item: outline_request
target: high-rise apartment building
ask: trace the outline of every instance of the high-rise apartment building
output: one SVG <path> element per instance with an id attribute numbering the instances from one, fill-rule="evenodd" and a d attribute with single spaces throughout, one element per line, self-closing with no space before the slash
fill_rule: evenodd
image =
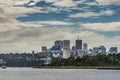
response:
<path id="1" fill-rule="evenodd" d="M 63 40 L 63 58 L 67 59 L 68 58 L 70 57 L 70 40 Z"/>

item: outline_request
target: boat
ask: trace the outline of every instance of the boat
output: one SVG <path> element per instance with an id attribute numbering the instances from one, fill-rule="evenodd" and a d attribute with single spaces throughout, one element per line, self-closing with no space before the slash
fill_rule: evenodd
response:
<path id="1" fill-rule="evenodd" d="M 2 64 L 1 63 L 1 68 L 4 69 L 8 68 L 6 66 L 6 62 L 4 60 Z"/>
<path id="2" fill-rule="evenodd" d="M 0 67 L 3 69 L 5 69 L 8 68 L 4 65 Z"/>

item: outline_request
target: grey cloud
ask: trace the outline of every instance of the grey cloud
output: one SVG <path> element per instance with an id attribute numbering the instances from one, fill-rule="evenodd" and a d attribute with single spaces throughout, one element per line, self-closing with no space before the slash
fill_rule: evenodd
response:
<path id="1" fill-rule="evenodd" d="M 0 13 L 4 13 L 4 11 L 1 7 L 0 9 Z"/>
<path id="2" fill-rule="evenodd" d="M 0 16 L 1 14 L 0 19 L 0 23 L 4 23 L 8 21 L 9 20 L 5 17 L 3 17 L 4 15 L 4 9 L 2 8 L 0 8 Z"/>
<path id="3" fill-rule="evenodd" d="M 1 16 L 0 17 L 0 23 L 5 23 L 3 22 L 9 21 L 7 19 Z M 2 14 L 3 16 L 4 12 L 4 11 L 1 7 L 0 10 L 0 16 Z"/>
<path id="4" fill-rule="evenodd" d="M 59 33 L 57 29 L 52 29 L 46 28 L 48 29 L 42 28 L 41 27 L 39 28 L 30 29 L 32 28 L 26 28 L 22 30 L 11 31 L 5 32 L 1 32 L 0 35 L 0 43 L 8 43 L 13 42 L 26 41 L 27 42 L 34 41 L 38 40 L 36 41 L 41 40 L 45 40 L 43 39 L 49 40 L 47 39 L 52 40 L 50 39 L 54 40 L 57 36 L 56 36 L 52 36 L 56 34 L 57 35 L 57 33 Z"/>
<path id="5" fill-rule="evenodd" d="M 0 17 L 0 23 L 4 23 L 10 21 L 6 18 Z M 0 27 L 1 27 L 1 26 L 0 25 Z"/>

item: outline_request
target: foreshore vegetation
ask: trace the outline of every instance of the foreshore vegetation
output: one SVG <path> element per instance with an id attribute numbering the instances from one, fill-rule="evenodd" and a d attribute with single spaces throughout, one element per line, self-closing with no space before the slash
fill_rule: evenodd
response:
<path id="1" fill-rule="evenodd" d="M 53 58 L 52 64 L 51 62 L 50 66 L 120 66 L 120 54 L 116 54 L 110 55 L 112 54 L 107 55 L 103 54 L 102 55 L 90 56 L 84 56 L 83 58 L 77 57 L 78 58 L 71 57 L 67 59 L 60 59 L 59 61 L 55 61 Z"/>
<path id="2" fill-rule="evenodd" d="M 0 60 L 4 60 L 5 61 L 5 65 L 9 67 L 30 67 L 39 66 L 37 67 L 42 66 L 46 66 L 50 67 L 54 66 L 58 67 L 62 66 L 60 67 L 65 66 L 117 66 L 115 67 L 120 66 L 120 53 L 116 54 L 108 54 L 110 55 L 101 54 L 94 56 L 85 56 L 81 58 L 79 57 L 73 58 L 75 57 L 71 57 L 67 59 L 59 58 L 52 58 L 52 60 L 50 64 L 46 65 L 42 64 L 44 63 L 44 61 L 40 59 L 46 56 L 42 56 L 39 54 L 28 54 L 24 53 L 20 54 L 16 53 L 17 54 L 0 54 Z M 2 64 L 2 63 L 0 64 L 1 66 Z"/>

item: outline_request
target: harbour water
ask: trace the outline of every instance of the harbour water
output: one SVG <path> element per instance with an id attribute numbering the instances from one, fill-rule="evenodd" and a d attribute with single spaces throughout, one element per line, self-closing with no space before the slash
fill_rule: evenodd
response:
<path id="1" fill-rule="evenodd" d="M 7 68 L 5 69 L 0 69 L 0 80 L 120 80 L 120 70 L 105 70 L 89 69 L 44 69 L 28 68 Z"/>

